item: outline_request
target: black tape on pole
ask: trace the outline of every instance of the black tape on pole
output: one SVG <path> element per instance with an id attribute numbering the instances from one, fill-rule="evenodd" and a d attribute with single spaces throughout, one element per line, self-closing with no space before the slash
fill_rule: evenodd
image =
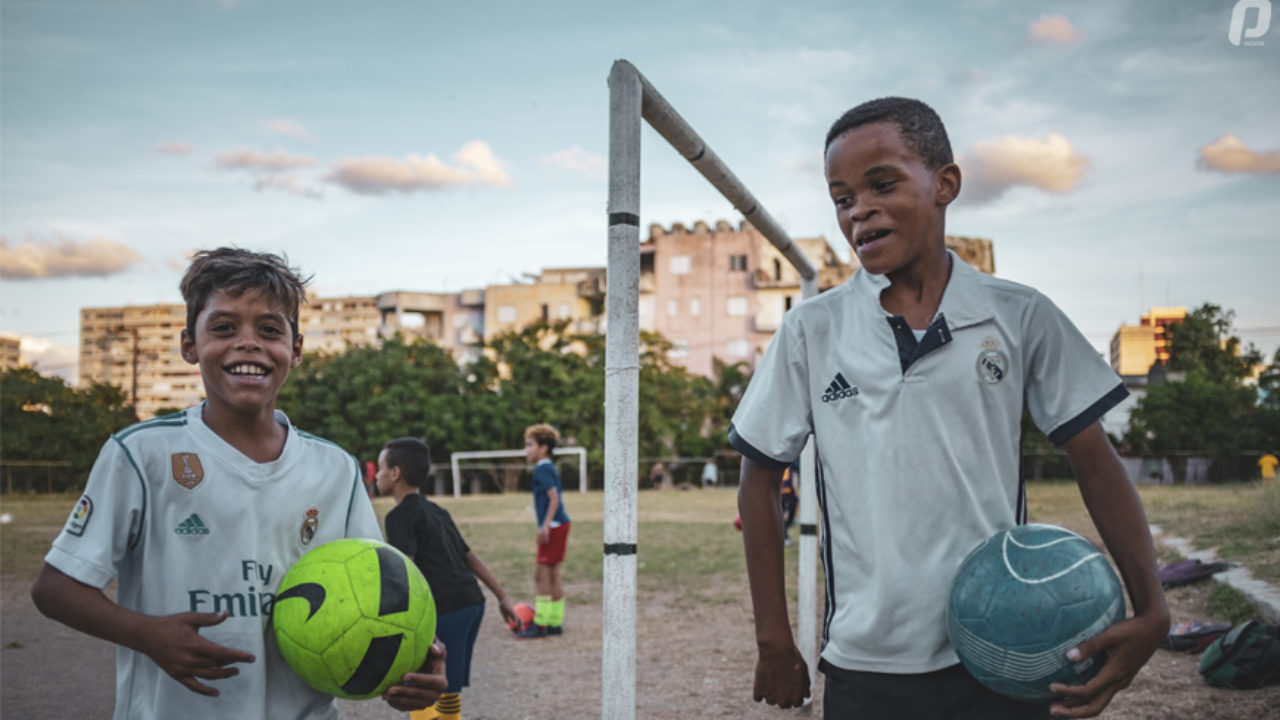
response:
<path id="1" fill-rule="evenodd" d="M 604 543 L 604 555 L 633 555 L 637 554 L 637 543 Z"/>
<path id="2" fill-rule="evenodd" d="M 609 226 L 622 225 L 630 225 L 638 227 L 640 223 L 639 216 L 633 213 L 619 212 L 609 214 Z"/>
<path id="3" fill-rule="evenodd" d="M 816 524 L 801 524 L 800 529 L 800 535 L 818 535 L 818 529 Z"/>

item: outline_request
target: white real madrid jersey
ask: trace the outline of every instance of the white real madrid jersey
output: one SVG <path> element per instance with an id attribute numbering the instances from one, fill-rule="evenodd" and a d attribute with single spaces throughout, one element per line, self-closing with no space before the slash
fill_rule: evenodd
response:
<path id="1" fill-rule="evenodd" d="M 992 534 L 1026 520 L 1020 473 L 1020 422 L 1024 408 L 1054 443 L 1061 444 L 1100 417 L 1128 394 L 1121 381 L 1059 309 L 1034 289 L 982 274 L 951 253 L 952 272 L 935 319 L 919 340 L 901 317 L 888 316 L 878 300 L 889 279 L 860 269 L 843 285 L 804 302 L 785 315 L 733 418 L 729 438 L 740 452 L 765 466 L 781 469 L 798 456 L 810 432 L 815 438 L 827 600 L 822 657 L 839 668 L 892 673 L 926 673 L 958 662 L 945 633 L 946 597 L 954 572 L 970 550 Z"/>
<path id="2" fill-rule="evenodd" d="M 343 537 L 383 539 L 354 458 L 334 444 L 294 429 L 279 410 L 275 417 L 288 431 L 280 458 L 258 464 L 229 445 L 202 422 L 202 405 L 134 425 L 110 437 L 94 465 L 85 491 L 45 561 L 83 584 L 101 588 L 116 579 L 118 604 L 155 617 L 183 612 L 230 613 L 221 624 L 201 629 L 200 634 L 217 643 L 255 655 L 255 663 L 239 664 L 239 676 L 205 682 L 220 691 L 219 697 L 206 697 L 187 690 L 144 655 L 118 646 L 115 719 L 338 718 L 332 697 L 313 690 L 288 669 L 267 626 L 276 587 L 291 564 L 309 549 Z"/>

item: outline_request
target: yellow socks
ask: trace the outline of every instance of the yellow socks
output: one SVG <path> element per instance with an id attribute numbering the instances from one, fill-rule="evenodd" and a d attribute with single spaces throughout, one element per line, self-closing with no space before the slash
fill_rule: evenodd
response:
<path id="1" fill-rule="evenodd" d="M 460 694 L 456 693 L 444 693 L 434 705 L 439 713 L 438 718 L 441 720 L 460 720 L 461 716 L 461 701 Z"/>
<path id="2" fill-rule="evenodd" d="M 422 710 L 411 711 L 410 716 L 410 720 L 437 720 L 441 717 L 437 709 L 438 703 Z"/>
<path id="3" fill-rule="evenodd" d="M 534 624 L 545 627 L 552 624 L 551 620 L 552 604 L 551 597 L 539 595 L 535 597 L 535 609 Z"/>
<path id="4" fill-rule="evenodd" d="M 554 627 L 559 627 L 563 625 L 564 615 L 564 599 L 553 601 L 549 601 L 549 614 L 547 625 Z"/>

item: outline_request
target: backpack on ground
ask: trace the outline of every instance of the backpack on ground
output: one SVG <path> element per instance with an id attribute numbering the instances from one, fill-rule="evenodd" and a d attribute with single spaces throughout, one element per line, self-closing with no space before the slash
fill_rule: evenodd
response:
<path id="1" fill-rule="evenodd" d="M 1223 622 L 1200 623 L 1196 622 L 1184 622 L 1173 625 L 1166 637 L 1161 643 L 1160 647 L 1171 650 L 1197 654 L 1201 652 L 1210 644 L 1230 631 L 1233 627 L 1231 623 Z"/>
<path id="2" fill-rule="evenodd" d="M 1206 563 L 1199 560 L 1183 559 L 1168 564 L 1160 568 L 1158 572 L 1162 588 L 1167 589 L 1192 583 L 1203 578 L 1209 577 L 1218 572 L 1229 569 L 1230 565 L 1226 562 L 1218 561 Z"/>
<path id="3" fill-rule="evenodd" d="M 1253 621 L 1249 621 L 1234 627 L 1231 631 L 1208 646 L 1203 653 L 1199 667 L 1199 671 L 1209 685 L 1237 689 L 1253 689 L 1280 682 L 1280 626 Z"/>

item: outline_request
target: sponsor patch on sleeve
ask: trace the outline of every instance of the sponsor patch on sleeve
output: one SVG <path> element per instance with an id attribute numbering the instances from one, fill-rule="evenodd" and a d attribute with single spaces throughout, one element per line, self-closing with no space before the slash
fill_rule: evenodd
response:
<path id="1" fill-rule="evenodd" d="M 87 495 L 83 495 L 78 501 L 69 518 L 65 529 L 67 533 L 78 536 L 82 536 L 92 515 L 93 509 L 93 504 L 91 498 Z"/>

